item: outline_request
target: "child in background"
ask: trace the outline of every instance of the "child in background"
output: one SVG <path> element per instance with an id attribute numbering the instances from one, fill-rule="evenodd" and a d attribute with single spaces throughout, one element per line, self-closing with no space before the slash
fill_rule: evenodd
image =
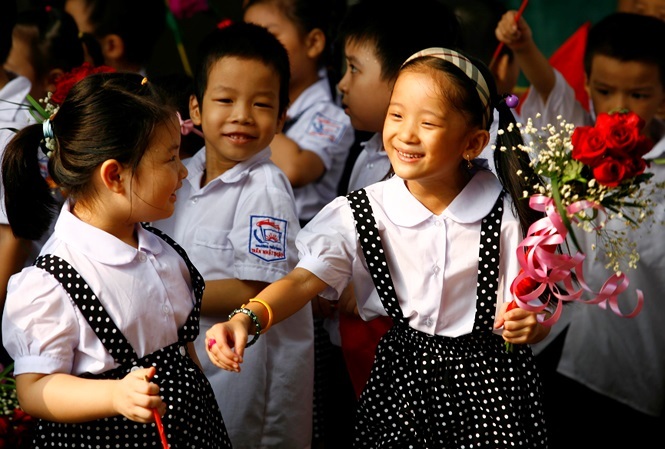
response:
<path id="1" fill-rule="evenodd" d="M 665 203 L 660 197 L 651 211 L 656 228 L 643 227 L 630 231 L 640 256 L 637 268 L 629 274 L 631 289 L 642 289 L 645 298 L 643 309 L 635 318 L 626 319 L 598 307 L 567 307 L 547 339 L 533 348 L 545 375 L 546 408 L 551 425 L 552 448 L 584 446 L 629 446 L 652 447 L 653 442 L 661 439 L 665 401 L 665 358 L 665 335 L 662 331 L 665 304 L 661 299 L 665 286 L 661 228 L 665 220 Z M 527 23 L 522 18 L 515 26 L 512 12 L 507 14 L 497 28 L 497 36 L 512 48 L 533 88 L 522 108 L 523 117 L 534 117 L 538 111 L 544 116 L 536 124 L 552 123 L 559 114 L 568 122 L 578 125 L 591 125 L 598 114 L 620 109 L 628 109 L 638 114 L 646 123 L 644 131 L 656 145 L 644 158 L 652 161 L 647 171 L 654 174 L 653 183 L 665 181 L 665 170 L 658 160 L 662 160 L 665 150 L 665 123 L 655 115 L 665 106 L 665 47 L 645 44 L 665 41 L 665 22 L 652 17 L 627 13 L 612 13 L 591 27 L 585 51 L 585 69 L 592 114 L 586 112 L 575 100 L 573 91 L 543 57 L 534 43 Z M 593 256 L 594 235 L 582 231 L 576 235 L 586 249 L 585 280 L 592 288 L 599 289 L 610 274 L 601 259 Z M 607 429 L 607 422 L 622 423 Z"/>
<path id="2" fill-rule="evenodd" d="M 348 186 L 344 186 L 344 193 L 364 187 L 387 178 L 391 171 L 390 162 L 383 148 L 382 132 L 391 92 L 401 64 L 412 54 L 426 47 L 456 47 L 460 37 L 460 28 L 453 12 L 438 0 L 416 0 L 412 2 L 375 0 L 361 0 L 349 8 L 340 26 L 338 40 L 343 45 L 346 64 L 346 70 L 338 86 L 341 93 L 343 106 L 355 129 L 372 134 L 368 141 L 361 143 L 363 148 L 354 163 Z M 353 310 L 353 299 L 350 307 L 340 303 L 339 309 L 326 321 L 325 326 L 335 344 L 341 345 L 356 395 L 360 395 L 364 387 L 374 360 L 375 349 L 379 339 L 393 323 L 390 317 L 382 317 L 369 321 L 361 320 Z M 320 299 L 322 309 L 328 301 Z"/>
<path id="3" fill-rule="evenodd" d="M 332 88 L 338 80 L 329 78 L 336 73 L 327 69 L 335 65 L 332 59 L 332 37 L 341 14 L 338 0 L 249 0 L 244 9 L 243 20 L 265 27 L 279 39 L 288 51 L 291 71 L 289 90 L 290 105 L 287 111 L 287 119 L 281 133 L 277 134 L 271 143 L 272 160 L 287 176 L 293 188 L 300 225 L 306 224 L 320 209 L 337 196 L 337 190 L 355 135 L 348 116 L 336 102 Z M 337 410 L 333 404 L 339 397 L 331 378 L 330 358 L 334 356 L 329 337 L 323 326 L 323 318 L 315 308 L 315 347 L 316 355 L 314 411 L 314 447 L 321 440 L 335 439 L 349 435 L 335 421 L 348 419 L 347 410 Z M 345 446 L 340 442 L 331 442 L 332 446 Z M 351 404 L 354 396 L 348 394 Z"/>
<path id="4" fill-rule="evenodd" d="M 30 80 L 31 86 L 30 95 L 37 100 L 45 98 L 47 93 L 55 91 L 55 80 L 62 75 L 81 65 L 84 61 L 84 52 L 82 43 L 78 36 L 78 28 L 72 17 L 67 13 L 57 8 L 50 7 L 27 10 L 18 14 L 16 25 L 13 30 L 12 49 L 6 61 L 5 68 Z"/>
<path id="5" fill-rule="evenodd" d="M 103 73 L 92 75 L 75 84 L 53 118 L 21 129 L 5 149 L 2 166 L 7 212 L 13 233 L 19 238 L 38 239 L 46 230 L 54 207 L 50 189 L 40 172 L 37 156 L 42 139 L 53 138 L 48 170 L 57 185 L 69 193 L 53 231 L 35 263 L 10 278 L 2 325 L 5 348 L 15 361 L 14 371 L 21 408 L 38 420 L 34 438 L 35 447 L 59 447 L 73 444 L 82 448 L 96 448 L 102 440 L 105 447 L 122 448 L 137 444 L 147 447 L 162 447 L 153 412 L 162 415 L 166 438 L 172 447 L 190 447 L 194 440 L 197 448 L 231 447 L 209 383 L 201 371 L 192 344 L 197 335 L 203 281 L 183 250 L 166 235 L 141 224 L 172 215 L 177 191 L 187 173 L 178 156 L 180 134 L 175 109 L 165 105 L 164 96 L 138 74 Z M 75 278 L 80 282 L 63 282 Z"/>
<path id="6" fill-rule="evenodd" d="M 250 0 L 244 11 L 244 20 L 265 27 L 279 39 L 288 51 L 291 70 L 291 81 L 289 87 L 290 104 L 285 125 L 281 133 L 277 134 L 271 145 L 273 162 L 285 172 L 293 188 L 300 222 L 303 226 L 325 205 L 336 196 L 337 188 L 354 135 L 349 118 L 335 102 L 326 70 L 331 52 L 331 42 L 330 33 L 334 26 L 331 19 L 335 17 L 334 8 L 309 0 Z"/>
<path id="7" fill-rule="evenodd" d="M 361 396 L 356 422 L 354 448 L 401 447 L 546 447 L 546 433 L 541 400 L 541 387 L 528 344 L 541 340 L 549 332 L 532 313 L 522 309 L 505 310 L 511 298 L 509 285 L 520 268 L 514 253 L 530 224 L 540 217 L 521 198 L 523 188 L 538 182 L 526 153 L 515 151 L 496 152 L 499 178 L 472 163 L 488 142 L 494 107 L 499 108 L 502 132 L 496 143 L 511 148 L 522 141 L 511 111 L 497 93 L 491 74 L 483 64 L 451 49 L 432 48 L 416 53 L 403 64 L 395 83 L 383 129 L 383 142 L 396 176 L 332 201 L 296 237 L 301 259 L 296 269 L 258 294 L 262 302 L 254 302 L 235 312 L 229 321 L 215 325 L 205 335 L 211 343 L 208 357 L 225 370 L 240 371 L 250 330 L 256 340 L 268 320 L 280 321 L 308 303 L 312 295 L 323 295 L 330 300 L 335 300 L 353 280 L 359 313 L 365 319 L 389 314 L 396 323 L 380 341 L 371 377 Z M 504 341 L 520 344 L 512 354 L 505 351 Z M 380 291 L 380 300 L 371 292 Z M 480 248 L 478 254 L 468 248 Z"/>
<path id="8" fill-rule="evenodd" d="M 294 268 L 297 261 L 295 237 L 300 229 L 291 187 L 284 173 L 271 161 L 269 144 L 282 126 L 288 104 L 289 62 L 286 50 L 272 34 L 260 26 L 239 22 L 210 34 L 203 43 L 195 77 L 196 96 L 190 100 L 190 111 L 193 122 L 202 127 L 206 146 L 185 162 L 190 173 L 181 188 L 174 216 L 154 224 L 172 237 L 187 250 L 206 283 L 202 309 L 201 333 L 195 344 L 205 373 L 212 385 L 234 448 L 250 449 L 264 447 L 291 449 L 307 448 L 311 443 L 314 357 L 312 312 L 310 308 L 304 308 L 284 322 L 276 325 L 267 338 L 260 341 L 246 361 L 248 374 L 241 379 L 214 366 L 206 357 L 205 330 L 224 319 L 234 310 L 249 302 L 269 283 L 278 279 Z"/>
<path id="9" fill-rule="evenodd" d="M 146 74 L 146 68 L 157 42 L 166 26 L 166 3 L 162 0 L 65 0 L 64 8 L 76 21 L 79 31 L 86 37 L 91 36 L 95 39 L 86 39 L 87 46 L 93 63 L 100 64 L 93 55 L 96 51 L 100 52 L 104 64 L 114 68 L 119 71 L 128 71 Z"/>
<path id="10" fill-rule="evenodd" d="M 28 79 L 10 72 L 3 67 L 12 46 L 12 31 L 15 24 L 17 10 L 16 1 L 8 0 L 3 6 L 2 14 L 0 14 L 0 155 L 0 161 L 6 144 L 14 135 L 14 129 L 19 129 L 29 123 L 30 115 L 26 110 L 27 104 L 25 99 L 30 90 L 31 85 Z M 1 172 L 0 175 L 0 312 L 4 307 L 7 283 L 11 275 L 19 271 L 24 265 L 34 246 L 30 240 L 20 239 L 13 235 L 6 215 L 4 203 L 4 194 L 1 183 Z M 3 345 L 0 349 L 0 362 L 5 366 L 12 362 Z"/>

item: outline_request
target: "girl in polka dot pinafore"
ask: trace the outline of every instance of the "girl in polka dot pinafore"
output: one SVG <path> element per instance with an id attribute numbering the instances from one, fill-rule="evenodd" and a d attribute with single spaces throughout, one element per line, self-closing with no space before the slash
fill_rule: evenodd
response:
<path id="1" fill-rule="evenodd" d="M 529 156 L 519 150 L 495 151 L 496 177 L 474 160 L 488 143 L 494 107 L 499 113 L 498 147 L 512 148 L 523 141 L 506 101 L 498 96 L 490 73 L 485 65 L 456 51 L 432 47 L 414 55 L 405 62 L 395 83 L 383 131 L 384 145 L 395 173 L 394 177 L 338 198 L 329 204 L 297 235 L 300 263 L 290 274 L 267 287 L 259 296 L 268 305 L 249 303 L 246 312 L 208 330 L 210 360 L 225 369 L 239 371 L 252 315 L 261 323 L 270 318 L 279 321 L 316 294 L 334 301 L 352 280 L 359 315 L 366 320 L 388 315 L 395 323 L 378 344 L 371 375 L 359 399 L 353 448 L 443 449 L 476 448 L 547 448 L 541 384 L 528 344 L 542 340 L 549 332 L 531 312 L 519 308 L 508 311 L 511 283 L 520 270 L 515 253 L 529 225 L 541 217 L 520 199 L 524 190 L 540 181 L 529 166 Z M 505 341 L 514 344 L 512 352 L 505 351 Z M 349 304 L 340 304 L 340 309 L 353 309 Z"/>
<path id="2" fill-rule="evenodd" d="M 32 448 L 164 448 L 220 449 L 232 447 L 212 390 L 199 365 L 192 345 L 199 332 L 199 317 L 204 281 L 182 248 L 168 236 L 144 223 L 168 217 L 174 212 L 175 193 L 188 173 L 179 159 L 180 129 L 176 112 L 153 85 L 139 75 L 130 73 L 102 73 L 88 76 L 74 85 L 57 113 L 42 124 L 28 126 L 17 133 L 6 149 L 2 169 L 8 214 L 13 233 L 22 238 L 37 239 L 48 227 L 52 204 L 49 188 L 40 176 L 36 155 L 41 141 L 48 141 L 49 174 L 67 196 L 51 235 L 34 265 L 11 277 L 2 322 L 4 344 L 13 359 L 20 406 L 37 420 L 30 436 Z"/>

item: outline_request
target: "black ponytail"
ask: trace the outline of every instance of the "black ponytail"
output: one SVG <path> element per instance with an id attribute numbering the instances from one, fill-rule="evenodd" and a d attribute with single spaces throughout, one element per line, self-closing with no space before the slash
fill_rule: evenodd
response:
<path id="1" fill-rule="evenodd" d="M 48 229 L 57 211 L 58 203 L 52 194 L 51 189 L 41 173 L 39 161 L 40 143 L 44 138 L 41 124 L 34 124 L 21 129 L 6 146 L 2 160 L 2 178 L 5 195 L 5 206 L 8 219 L 14 235 L 19 238 L 34 240 L 40 239 Z"/>
<path id="2" fill-rule="evenodd" d="M 497 99 L 495 106 L 498 112 L 499 120 L 498 126 L 499 132 L 495 143 L 494 160 L 497 176 L 505 191 L 509 193 L 512 199 L 514 210 L 520 221 L 524 237 L 531 224 L 543 217 L 542 213 L 532 209 L 529 205 L 529 193 L 525 196 L 524 192 L 532 192 L 535 185 L 543 185 L 543 181 L 536 173 L 530 164 L 531 160 L 527 152 L 520 149 L 524 142 L 511 109 L 506 103 L 504 99 Z"/>

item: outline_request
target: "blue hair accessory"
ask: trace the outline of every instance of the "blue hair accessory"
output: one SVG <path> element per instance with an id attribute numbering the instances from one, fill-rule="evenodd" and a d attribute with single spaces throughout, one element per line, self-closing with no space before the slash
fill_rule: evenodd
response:
<path id="1" fill-rule="evenodd" d="M 43 130 L 43 134 L 45 138 L 52 138 L 55 136 L 54 135 L 50 119 L 45 119 L 42 124 Z"/>

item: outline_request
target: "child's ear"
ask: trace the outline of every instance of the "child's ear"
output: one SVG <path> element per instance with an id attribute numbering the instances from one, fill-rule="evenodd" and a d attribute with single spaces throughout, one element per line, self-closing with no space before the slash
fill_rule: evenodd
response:
<path id="1" fill-rule="evenodd" d="M 48 92 L 54 92 L 56 87 L 56 85 L 55 80 L 65 73 L 62 69 L 51 69 L 46 76 L 46 84 L 45 84 L 47 93 Z"/>
<path id="2" fill-rule="evenodd" d="M 473 159 L 479 156 L 487 145 L 489 143 L 490 135 L 488 131 L 483 129 L 479 129 L 471 132 L 467 145 L 467 147 L 464 153 L 464 157 L 468 156 Z"/>
<path id="3" fill-rule="evenodd" d="M 278 120 L 276 130 L 276 134 L 278 134 L 282 132 L 286 119 L 286 109 L 278 118 Z"/>
<path id="4" fill-rule="evenodd" d="M 190 118 L 195 125 L 200 126 L 202 122 L 201 118 L 200 107 L 196 95 L 190 95 L 189 102 L 189 108 Z"/>
<path id="5" fill-rule="evenodd" d="M 325 48 L 326 43 L 326 39 L 325 34 L 321 29 L 315 28 L 309 32 L 306 38 L 307 56 L 312 59 L 317 59 L 323 52 Z"/>
<path id="6" fill-rule="evenodd" d="M 110 34 L 101 38 L 101 43 L 102 53 L 104 57 L 107 64 L 114 66 L 117 61 L 123 61 L 125 53 L 124 46 L 124 41 L 119 35 L 115 34 Z"/>
<path id="7" fill-rule="evenodd" d="M 122 178 L 127 175 L 127 174 L 122 165 L 116 159 L 110 159 L 103 162 L 100 168 L 100 177 L 102 182 L 106 188 L 115 193 L 123 193 L 125 189 L 124 186 L 125 179 Z"/>

